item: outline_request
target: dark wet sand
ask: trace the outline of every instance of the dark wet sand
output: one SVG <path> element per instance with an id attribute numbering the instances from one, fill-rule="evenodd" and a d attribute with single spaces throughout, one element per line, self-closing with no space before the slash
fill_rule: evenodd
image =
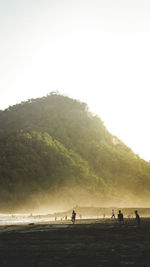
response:
<path id="1" fill-rule="evenodd" d="M 150 219 L 143 219 L 140 227 L 136 226 L 134 219 L 127 219 L 124 225 L 119 226 L 117 220 L 116 221 L 108 219 L 104 220 L 85 220 L 79 221 L 74 225 L 69 224 L 71 222 L 59 224 L 59 223 L 12 226 L 0 226 L 0 266 L 20 266 L 28 267 L 31 266 L 62 266 L 66 267 L 81 266 L 117 266 L 138 266 L 140 267 L 145 266 L 150 267 Z"/>

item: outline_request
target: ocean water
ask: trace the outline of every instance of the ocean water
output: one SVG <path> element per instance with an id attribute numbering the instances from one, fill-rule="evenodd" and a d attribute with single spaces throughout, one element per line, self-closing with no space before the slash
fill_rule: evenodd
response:
<path id="1" fill-rule="evenodd" d="M 49 223 L 56 222 L 61 223 L 62 221 L 66 221 L 65 218 L 66 217 L 61 217 L 57 216 L 57 218 L 56 218 L 51 215 L 46 214 L 44 215 L 38 214 L 40 215 L 34 214 L 2 214 L 1 212 L 0 217 L 0 224 L 1 226 L 8 225 L 19 225 L 23 224 L 38 223 Z M 93 217 L 87 216 L 82 216 L 82 220 L 87 219 L 97 219 L 104 218 L 101 216 L 91 216 Z M 67 221 L 69 222 L 71 221 L 71 217 L 67 217 Z M 78 215 L 76 219 L 79 220 L 80 218 L 79 219 Z"/>
<path id="2" fill-rule="evenodd" d="M 50 222 L 55 220 L 55 218 L 53 217 L 48 217 L 48 214 L 47 216 L 39 215 L 23 214 L 0 214 L 0 225 L 9 225 L 24 224 L 35 223 L 46 222 Z"/>

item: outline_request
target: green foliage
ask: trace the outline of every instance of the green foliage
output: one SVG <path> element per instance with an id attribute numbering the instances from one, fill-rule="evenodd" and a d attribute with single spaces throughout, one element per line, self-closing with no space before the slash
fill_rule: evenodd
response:
<path id="1" fill-rule="evenodd" d="M 58 190 L 65 185 L 70 186 L 81 185 L 86 191 L 96 195 L 101 194 L 110 195 L 117 194 L 123 190 L 140 196 L 141 192 L 147 194 L 150 188 L 150 164 L 141 159 L 116 137 L 112 136 L 107 130 L 99 117 L 93 115 L 89 112 L 86 104 L 69 98 L 64 96 L 53 93 L 45 97 L 37 99 L 32 99 L 17 105 L 10 107 L 6 110 L 0 112 L 0 180 L 1 184 L 0 193 L 0 201 L 16 205 L 18 201 L 24 201 L 34 193 L 46 192 L 50 194 Z"/>

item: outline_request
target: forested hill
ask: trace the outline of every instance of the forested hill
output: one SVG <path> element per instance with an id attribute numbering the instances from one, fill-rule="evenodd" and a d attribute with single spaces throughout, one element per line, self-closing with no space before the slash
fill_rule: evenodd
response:
<path id="1" fill-rule="evenodd" d="M 136 155 L 122 142 L 116 137 L 112 135 L 108 132 L 100 118 L 90 113 L 86 104 L 58 94 L 53 93 L 45 97 L 31 100 L 12 106 L 5 110 L 0 112 L 0 210 L 5 209 L 14 209 L 28 206 L 29 204 L 35 208 L 48 203 L 55 203 L 68 206 L 76 204 L 80 205 L 91 205 L 98 204 L 101 206 L 118 203 L 118 201 L 132 201 L 140 204 L 141 199 L 146 202 L 148 201 L 150 186 L 150 164 L 141 159 Z"/>

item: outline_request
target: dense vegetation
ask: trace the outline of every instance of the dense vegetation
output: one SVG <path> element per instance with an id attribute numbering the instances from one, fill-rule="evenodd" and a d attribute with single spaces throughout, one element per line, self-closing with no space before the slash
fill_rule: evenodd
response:
<path id="1" fill-rule="evenodd" d="M 107 130 L 100 118 L 90 113 L 86 104 L 55 93 L 53 93 L 45 97 L 31 100 L 12 106 L 5 110 L 0 112 L 0 199 L 1 207 L 9 210 L 18 206 L 20 207 L 32 200 L 34 206 L 39 205 L 39 202 L 34 200 L 40 195 L 44 200 L 44 196 L 53 196 L 58 194 L 57 198 L 65 197 L 68 201 L 74 200 L 84 205 L 90 197 L 93 204 L 95 199 L 99 200 L 100 205 L 105 205 L 106 202 L 122 199 L 127 199 L 131 197 L 140 200 L 141 198 L 147 201 L 150 188 L 150 163 L 146 162 L 133 153 L 134 152 L 116 137 L 111 135 Z M 80 199 L 79 195 L 82 195 Z"/>

